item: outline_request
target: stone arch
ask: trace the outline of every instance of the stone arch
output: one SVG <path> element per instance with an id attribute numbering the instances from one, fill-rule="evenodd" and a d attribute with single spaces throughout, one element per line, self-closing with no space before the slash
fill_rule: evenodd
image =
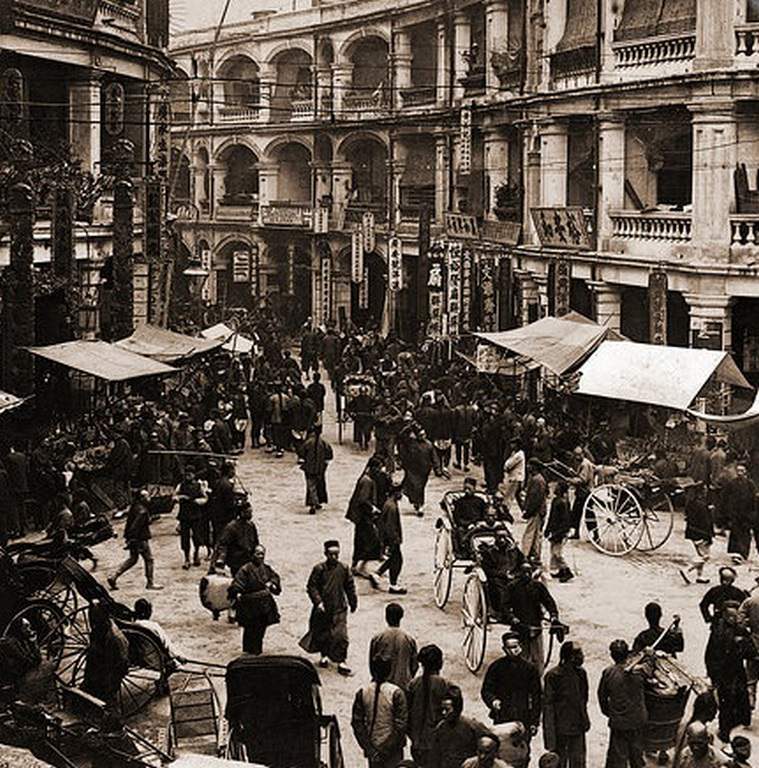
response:
<path id="1" fill-rule="evenodd" d="M 288 51 L 295 50 L 299 50 L 305 53 L 313 62 L 313 55 L 309 41 L 300 38 L 284 41 L 274 46 L 267 54 L 263 62 L 264 65 L 270 66 L 276 63 L 276 58 Z"/>
<path id="2" fill-rule="evenodd" d="M 219 71 L 223 68 L 228 61 L 236 57 L 248 58 L 258 69 L 261 70 L 261 64 L 256 56 L 248 49 L 244 47 L 230 46 L 219 55 L 214 62 L 214 75 L 218 76 Z"/>
<path id="3" fill-rule="evenodd" d="M 259 146 L 247 136 L 231 136 L 216 148 L 213 154 L 214 163 L 218 163 L 225 152 L 230 148 L 237 145 L 242 146 L 250 150 L 259 160 L 263 154 Z"/>
<path id="4" fill-rule="evenodd" d="M 354 142 L 361 141 L 373 141 L 380 144 L 388 151 L 389 145 L 387 138 L 374 131 L 364 130 L 352 132 L 340 139 L 334 150 L 335 157 L 343 161 L 346 159 L 345 150 L 351 146 Z"/>
<path id="5" fill-rule="evenodd" d="M 367 38 L 378 38 L 385 42 L 389 49 L 390 43 L 390 39 L 388 34 L 382 29 L 375 27 L 366 27 L 355 31 L 344 40 L 339 46 L 337 50 L 337 60 L 344 62 L 349 62 L 351 52 L 357 43 Z"/>
<path id="6" fill-rule="evenodd" d="M 263 157 L 268 161 L 275 161 L 277 152 L 284 146 L 291 144 L 299 144 L 307 150 L 311 157 L 313 153 L 312 143 L 300 135 L 287 133 L 277 137 L 270 141 L 266 146 L 263 152 Z"/>

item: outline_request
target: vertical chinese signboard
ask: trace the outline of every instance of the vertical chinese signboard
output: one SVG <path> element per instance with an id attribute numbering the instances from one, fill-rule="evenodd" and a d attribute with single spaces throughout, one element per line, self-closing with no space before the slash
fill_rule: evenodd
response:
<path id="1" fill-rule="evenodd" d="M 261 285 L 260 282 L 261 278 L 260 269 L 260 252 L 258 243 L 253 243 L 251 247 L 251 295 L 256 299 L 260 298 Z"/>
<path id="2" fill-rule="evenodd" d="M 250 281 L 250 265 L 251 261 L 249 252 L 245 251 L 235 251 L 233 254 L 232 274 L 234 283 L 244 283 Z"/>
<path id="3" fill-rule="evenodd" d="M 472 123 L 472 113 L 471 106 L 465 106 L 461 108 L 460 117 L 459 152 L 459 172 L 462 174 L 469 174 L 471 170 Z"/>
<path id="4" fill-rule="evenodd" d="M 480 259 L 479 270 L 480 296 L 481 300 L 480 313 L 480 330 L 487 332 L 496 330 L 497 318 L 496 293 L 496 262 L 492 256 L 483 254 Z"/>
<path id="5" fill-rule="evenodd" d="M 369 273 L 368 266 L 364 268 L 363 278 L 359 286 L 359 307 L 362 311 L 368 309 L 369 305 Z"/>
<path id="6" fill-rule="evenodd" d="M 360 225 L 356 225 L 352 233 L 351 240 L 351 280 L 355 283 L 361 283 L 364 277 L 363 238 L 362 230 Z"/>
<path id="7" fill-rule="evenodd" d="M 326 324 L 331 320 L 332 310 L 331 302 L 332 278 L 332 267 L 331 254 L 329 250 L 329 246 L 322 249 L 320 274 L 321 278 L 321 316 L 322 322 Z"/>
<path id="8" fill-rule="evenodd" d="M 449 242 L 447 249 L 447 297 L 448 333 L 453 336 L 458 335 L 460 329 L 461 311 L 461 266 L 463 247 L 461 243 Z"/>
<path id="9" fill-rule="evenodd" d="M 567 314 L 570 310 L 571 268 L 571 262 L 565 258 L 558 258 L 555 263 L 554 272 L 554 311 L 556 316 L 560 317 Z"/>
<path id="10" fill-rule="evenodd" d="M 667 300 L 668 280 L 667 275 L 663 270 L 655 269 L 650 272 L 648 284 L 649 321 L 650 337 L 650 342 L 654 344 L 667 345 Z"/>
<path id="11" fill-rule="evenodd" d="M 388 281 L 389 291 L 396 292 L 403 288 L 402 242 L 399 237 L 393 236 L 388 239 Z"/>
<path id="12" fill-rule="evenodd" d="M 292 296 L 294 293 L 294 280 L 295 258 L 295 246 L 291 244 L 287 248 L 287 293 Z"/>
<path id="13" fill-rule="evenodd" d="M 364 253 L 372 253 L 375 249 L 376 245 L 375 232 L 375 219 L 374 214 L 370 211 L 365 211 L 362 216 L 361 228 Z"/>
<path id="14" fill-rule="evenodd" d="M 442 254 L 438 251 L 429 254 L 429 265 L 427 285 L 429 299 L 428 310 L 428 335 L 437 336 L 442 335 L 443 325 L 444 279 L 444 260 Z"/>
<path id="15" fill-rule="evenodd" d="M 210 303 L 212 300 L 212 273 L 212 260 L 210 247 L 202 247 L 199 252 L 201 267 L 208 272 L 209 278 L 204 281 L 201 290 L 201 298 L 204 303 Z"/>
<path id="16" fill-rule="evenodd" d="M 462 247 L 461 270 L 461 329 L 462 333 L 470 330 L 471 320 L 472 296 L 472 284 L 473 264 L 474 258 L 471 249 L 466 245 Z"/>

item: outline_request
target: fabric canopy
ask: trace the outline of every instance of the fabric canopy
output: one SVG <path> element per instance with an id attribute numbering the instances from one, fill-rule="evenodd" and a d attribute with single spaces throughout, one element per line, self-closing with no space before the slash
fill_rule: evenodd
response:
<path id="1" fill-rule="evenodd" d="M 477 333 L 476 336 L 492 344 L 528 358 L 541 365 L 557 375 L 563 375 L 584 360 L 611 333 L 610 329 L 597 324 L 578 313 L 571 312 L 563 317 L 547 317 L 526 326 L 507 331 L 488 333 Z"/>
<path id="2" fill-rule="evenodd" d="M 636 343 L 625 341 L 604 341 L 579 369 L 580 379 L 577 393 L 686 410 L 712 376 L 720 382 L 751 389 L 750 385 L 727 352 Z"/>
<path id="3" fill-rule="evenodd" d="M 222 346 L 224 350 L 239 354 L 248 354 L 255 349 L 255 343 L 251 340 L 235 331 L 231 328 L 223 323 L 219 323 L 200 332 L 205 339 L 219 340 L 220 339 L 224 342 Z"/>
<path id="4" fill-rule="evenodd" d="M 206 339 L 188 336 L 150 325 L 140 325 L 131 336 L 115 342 L 115 346 L 127 351 L 148 357 L 158 361 L 170 363 L 204 353 L 222 345 L 224 339 Z"/>
<path id="5" fill-rule="evenodd" d="M 556 52 L 561 52 L 595 46 L 597 34 L 597 11 L 598 5 L 597 0 L 568 0 L 565 25 L 563 35 L 556 47 Z"/>
<path id="6" fill-rule="evenodd" d="M 696 0 L 640 0 L 626 0 L 619 25 L 615 31 L 615 41 L 637 40 L 664 35 L 680 34 L 695 31 L 696 25 Z"/>
<path id="7" fill-rule="evenodd" d="M 177 369 L 102 341 L 93 341 L 78 340 L 44 347 L 28 347 L 28 351 L 35 355 L 72 369 L 109 381 L 123 381 L 134 378 L 171 373 Z"/>
<path id="8" fill-rule="evenodd" d="M 17 407 L 23 403 L 24 399 L 18 397 L 12 394 L 0 391 L 0 413 L 4 413 Z"/>
<path id="9" fill-rule="evenodd" d="M 687 413 L 705 422 L 725 427 L 740 428 L 747 427 L 759 422 L 759 392 L 758 392 L 751 406 L 744 413 L 724 415 L 709 414 L 687 409 Z"/>

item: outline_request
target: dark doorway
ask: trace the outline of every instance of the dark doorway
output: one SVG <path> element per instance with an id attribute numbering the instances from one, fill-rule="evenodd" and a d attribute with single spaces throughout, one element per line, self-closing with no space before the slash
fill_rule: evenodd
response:
<path id="1" fill-rule="evenodd" d="M 649 343 L 649 322 L 647 289 L 633 286 L 623 286 L 621 290 L 621 333 L 631 341 Z"/>
<path id="2" fill-rule="evenodd" d="M 368 271 L 368 300 L 366 309 L 360 307 L 361 285 L 351 282 L 351 318 L 355 325 L 366 328 L 377 328 L 381 326 L 385 303 L 387 276 L 387 270 L 386 265 L 382 257 L 375 253 L 365 254 L 364 261 L 365 267 Z"/>

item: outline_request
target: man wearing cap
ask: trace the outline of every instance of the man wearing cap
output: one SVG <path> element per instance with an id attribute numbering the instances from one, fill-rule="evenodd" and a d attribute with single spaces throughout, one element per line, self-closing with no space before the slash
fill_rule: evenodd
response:
<path id="1" fill-rule="evenodd" d="M 386 548 L 387 559 L 382 563 L 377 572 L 377 576 L 382 576 L 388 571 L 390 583 L 388 591 L 392 594 L 406 594 L 407 590 L 403 586 L 399 585 L 398 581 L 403 564 L 403 557 L 401 549 L 403 537 L 399 504 L 402 494 L 402 486 L 398 484 L 392 484 L 390 490 L 389 496 L 383 505 L 379 523 L 383 546 Z"/>
<path id="2" fill-rule="evenodd" d="M 605 764 L 607 768 L 641 768 L 645 765 L 643 753 L 643 732 L 648 719 L 644 695 L 644 677 L 638 670 L 626 668 L 630 648 L 625 640 L 617 639 L 610 644 L 610 654 L 614 663 L 603 671 L 598 688 L 598 699 L 601 711 L 608 719 L 610 734 Z"/>
<path id="3" fill-rule="evenodd" d="M 468 530 L 484 519 L 487 502 L 481 497 L 476 495 L 477 480 L 472 477 L 465 477 L 463 484 L 464 494 L 454 501 L 452 513 L 458 548 L 463 540 Z"/>
<path id="4" fill-rule="evenodd" d="M 740 604 L 749 596 L 745 591 L 735 586 L 736 573 L 735 569 L 729 566 L 724 566 L 719 569 L 720 583 L 709 589 L 704 595 L 699 605 L 701 613 L 706 623 L 712 623 L 719 615 L 725 602 L 734 601 Z"/>
<path id="5" fill-rule="evenodd" d="M 306 586 L 307 592 L 312 604 L 308 633 L 300 640 L 300 646 L 308 653 L 319 652 L 321 656 L 319 664 L 325 669 L 331 660 L 336 663 L 338 673 L 344 676 L 352 676 L 352 671 L 346 664 L 349 643 L 347 625 L 347 612 L 355 613 L 357 606 L 357 597 L 354 579 L 349 568 L 339 561 L 340 547 L 338 540 L 329 540 L 324 543 L 325 560 L 315 565 L 312 570 Z"/>
<path id="6" fill-rule="evenodd" d="M 532 457 L 528 462 L 528 468 L 529 478 L 525 492 L 524 511 L 522 516 L 527 522 L 523 535 L 522 550 L 526 558 L 539 563 L 541 559 L 542 543 L 542 531 L 547 509 L 548 486 L 540 466 L 540 462 Z"/>

